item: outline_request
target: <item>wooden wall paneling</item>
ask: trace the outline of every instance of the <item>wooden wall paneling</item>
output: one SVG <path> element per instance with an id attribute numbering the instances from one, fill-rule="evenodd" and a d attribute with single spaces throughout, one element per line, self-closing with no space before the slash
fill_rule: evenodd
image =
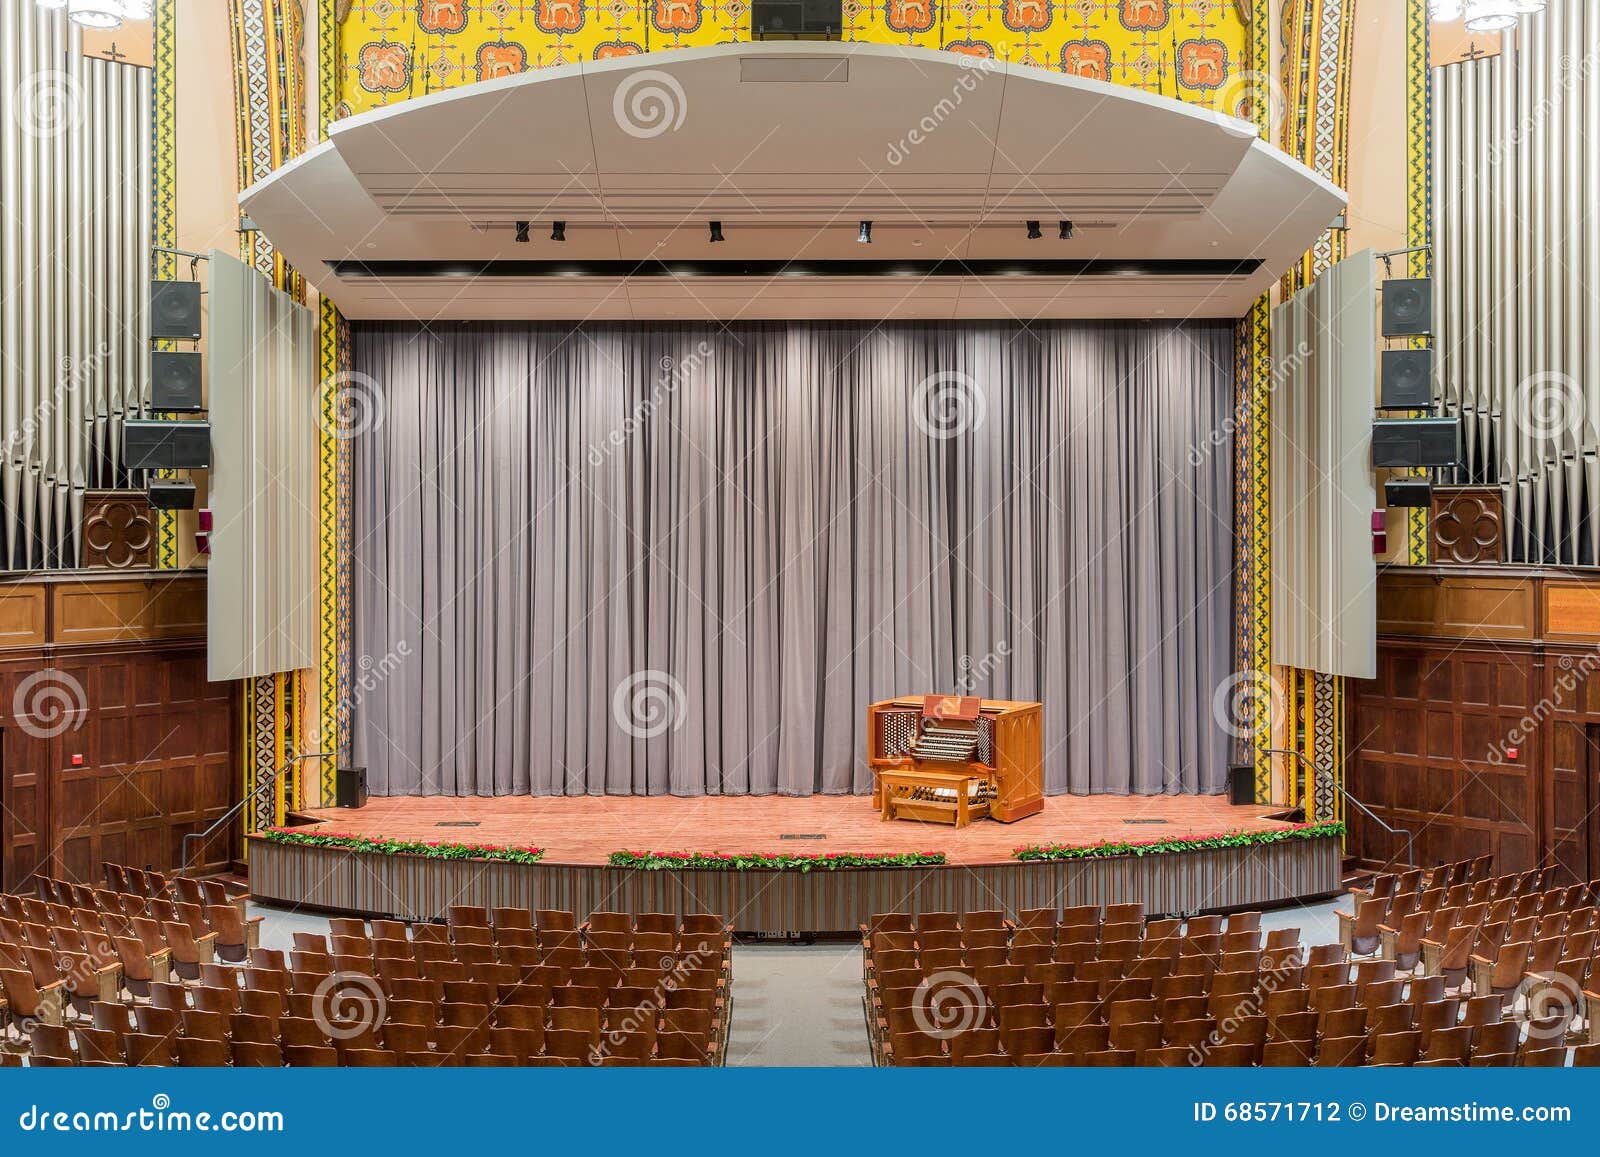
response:
<path id="1" fill-rule="evenodd" d="M 1572 648 L 1556 652 L 1546 661 L 1541 706 L 1549 717 L 1545 727 L 1548 738 L 1545 762 L 1548 770 L 1544 786 L 1544 838 L 1551 860 L 1563 869 L 1565 883 L 1600 877 L 1600 750 L 1600 652 L 1592 648 Z"/>
<path id="2" fill-rule="evenodd" d="M 0 586 L 0 648 L 35 647 L 42 645 L 47 640 L 47 592 L 44 586 L 37 584 Z"/>
<path id="3" fill-rule="evenodd" d="M 1508 745 L 1507 736 L 1520 735 L 1533 700 L 1533 677 L 1526 653 L 1515 647 L 1398 638 L 1380 644 L 1377 679 L 1354 683 L 1347 780 L 1349 791 L 1391 826 L 1412 831 L 1418 860 L 1427 865 L 1492 852 L 1500 870 L 1522 870 L 1539 862 L 1540 805 L 1533 735 Z M 1404 838 L 1390 835 L 1354 809 L 1349 809 L 1351 854 L 1382 862 L 1405 858 Z M 1517 759 L 1506 758 L 1507 746 L 1516 746 Z"/>
<path id="4" fill-rule="evenodd" d="M 1380 574 L 1377 615 L 1379 636 L 1405 636 L 1532 641 L 1539 631 L 1534 585 L 1528 578 L 1516 575 L 1499 576 L 1478 571 L 1454 577 L 1411 568 L 1404 574 L 1390 570 Z"/>
<path id="5" fill-rule="evenodd" d="M 206 631 L 206 605 L 205 582 L 203 577 L 167 578 L 150 577 L 62 583 L 52 586 L 53 644 L 86 644 L 161 639 L 204 638 Z"/>
<path id="6" fill-rule="evenodd" d="M 33 669 L 21 666 L 4 666 L 0 668 L 0 806 L 0 885 L 10 891 L 22 885 L 34 872 L 47 867 L 51 851 L 48 828 L 48 781 L 45 774 L 47 741 L 27 733 L 13 715 L 20 685 Z"/>
<path id="7" fill-rule="evenodd" d="M 86 882 L 99 880 L 102 861 L 113 860 L 166 870 L 180 864 L 182 836 L 212 823 L 234 803 L 239 730 L 237 698 L 228 684 L 211 684 L 205 677 L 205 578 L 137 572 L 113 577 L 72 572 L 0 584 L 0 782 L 5 792 L 3 887 L 17 889 L 36 870 Z M 66 713 L 29 732 L 15 716 L 19 703 L 51 689 Z M 224 833 L 200 851 L 197 862 L 206 869 L 222 869 L 233 859 L 237 830 Z"/>
<path id="8" fill-rule="evenodd" d="M 1547 643 L 1567 643 L 1600 640 L 1600 582 L 1547 581 L 1541 584 L 1543 596 L 1543 637 Z"/>

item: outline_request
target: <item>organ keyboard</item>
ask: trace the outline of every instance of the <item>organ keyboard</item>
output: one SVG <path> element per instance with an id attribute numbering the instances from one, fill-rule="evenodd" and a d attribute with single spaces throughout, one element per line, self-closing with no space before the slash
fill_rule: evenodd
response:
<path id="1" fill-rule="evenodd" d="M 873 704 L 868 711 L 868 762 L 874 776 L 874 803 L 883 819 L 902 818 L 963 825 L 975 818 L 992 818 L 1008 823 L 1042 811 L 1042 704 L 1036 703 L 980 700 L 972 697 L 924 696 L 889 700 Z"/>

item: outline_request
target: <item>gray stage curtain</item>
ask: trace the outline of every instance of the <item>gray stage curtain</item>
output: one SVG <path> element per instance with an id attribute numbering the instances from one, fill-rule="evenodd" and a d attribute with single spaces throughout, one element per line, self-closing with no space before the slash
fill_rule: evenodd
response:
<path id="1" fill-rule="evenodd" d="M 357 326 L 353 366 L 374 397 L 354 450 L 355 752 L 378 794 L 808 794 L 870 791 L 863 751 L 866 704 L 902 693 L 959 691 L 1045 703 L 1047 791 L 1131 793 L 1221 791 L 1229 743 L 1212 715 L 1213 692 L 1230 671 L 1232 326 L 1211 324 L 849 325 L 796 323 L 729 326 Z"/>

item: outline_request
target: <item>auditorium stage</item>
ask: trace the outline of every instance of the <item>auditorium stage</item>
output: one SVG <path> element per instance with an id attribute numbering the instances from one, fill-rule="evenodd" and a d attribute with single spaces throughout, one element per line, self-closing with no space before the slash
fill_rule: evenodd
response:
<path id="1" fill-rule="evenodd" d="M 1340 887 L 1341 849 L 1337 836 L 1288 839 L 1262 845 L 1053 861 L 1018 861 L 1012 853 L 1023 844 L 1129 842 L 1289 828 L 1268 806 L 1233 807 L 1222 796 L 1048 797 L 1043 813 L 1012 825 L 984 820 L 958 831 L 950 826 L 880 821 L 867 797 L 616 797 L 384 798 L 358 810 L 327 809 L 306 815 L 317 823 L 297 830 L 417 841 L 541 847 L 545 857 L 533 864 L 397 855 L 249 839 L 250 891 L 261 902 L 408 919 L 441 920 L 450 904 L 568 909 L 583 917 L 595 910 L 713 912 L 730 918 L 740 932 L 771 935 L 848 933 L 879 911 L 960 911 L 1142 901 L 1152 915 L 1266 907 L 1332 894 Z M 944 864 L 837 870 L 645 870 L 606 864 L 613 851 L 782 854 L 942 852 Z"/>
<path id="2" fill-rule="evenodd" d="M 375 797 L 361 810 L 329 809 L 306 812 L 341 832 L 396 839 L 542 847 L 547 863 L 603 865 L 612 851 L 629 850 L 787 854 L 943 851 L 952 865 L 1007 863 L 1018 845 L 1049 842 L 1078 844 L 1199 836 L 1239 830 L 1266 830 L 1290 825 L 1268 817 L 1277 810 L 1269 806 L 1231 806 L 1225 796 L 1047 796 L 1043 813 L 1012 824 L 981 820 L 959 830 L 947 825 L 881 821 L 868 796 L 816 796 L 804 797 L 754 796 L 697 797 L 593 796 L 563 797 Z"/>

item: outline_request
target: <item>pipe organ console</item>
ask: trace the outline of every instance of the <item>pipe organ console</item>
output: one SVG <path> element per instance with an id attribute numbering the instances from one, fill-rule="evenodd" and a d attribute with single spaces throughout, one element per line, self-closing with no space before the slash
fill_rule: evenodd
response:
<path id="1" fill-rule="evenodd" d="M 888 700 L 870 705 L 867 718 L 868 762 L 874 778 L 874 803 L 883 819 L 899 818 L 964 825 L 974 818 L 990 818 L 1009 823 L 1037 813 L 1043 809 L 1042 774 L 1042 703 L 981 700 L 971 697 L 929 695 Z"/>

